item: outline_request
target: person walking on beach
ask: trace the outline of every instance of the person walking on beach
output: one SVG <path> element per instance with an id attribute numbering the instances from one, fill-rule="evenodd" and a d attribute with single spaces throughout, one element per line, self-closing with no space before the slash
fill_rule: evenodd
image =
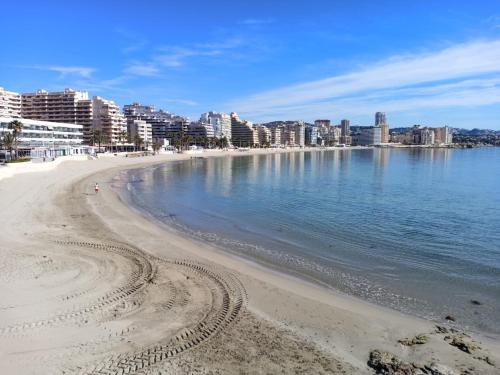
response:
<path id="1" fill-rule="evenodd" d="M 99 186 L 97 182 L 95 184 L 94 190 L 95 188 L 95 190 L 96 195 L 99 191 Z"/>

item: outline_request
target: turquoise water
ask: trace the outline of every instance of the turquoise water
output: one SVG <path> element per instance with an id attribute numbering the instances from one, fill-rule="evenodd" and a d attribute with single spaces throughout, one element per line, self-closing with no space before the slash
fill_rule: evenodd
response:
<path id="1" fill-rule="evenodd" d="M 463 150 L 441 149 L 387 149 L 339 150 L 196 159 L 129 171 L 121 178 L 126 181 L 124 195 L 133 204 L 168 224 L 238 254 L 385 306 L 440 321 L 448 314 L 455 316 L 459 325 L 493 334 L 500 334 L 500 148 L 482 148 Z M 478 300 L 481 305 L 473 304 L 470 300 Z"/>

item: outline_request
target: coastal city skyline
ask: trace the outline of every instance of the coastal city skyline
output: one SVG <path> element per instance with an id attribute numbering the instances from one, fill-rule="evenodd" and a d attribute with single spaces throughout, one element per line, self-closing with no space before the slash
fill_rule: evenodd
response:
<path id="1" fill-rule="evenodd" d="M 99 6 L 99 12 L 94 12 L 97 6 L 91 0 L 86 8 L 73 12 L 70 7 L 59 7 L 56 3 L 28 4 L 24 17 L 30 28 L 16 28 L 14 19 L 7 19 L 6 28 L 17 30 L 16 37 L 4 41 L 10 57 L 1 62 L 0 84 L 8 90 L 27 93 L 38 89 L 61 91 L 69 87 L 114 100 L 119 107 L 137 101 L 194 118 L 207 111 L 236 112 L 254 122 L 296 119 L 312 122 L 317 118 L 350 119 L 353 125 L 371 125 L 373 113 L 380 110 L 391 113 L 391 127 L 410 126 L 415 123 L 462 128 L 498 128 L 500 30 L 494 2 L 484 2 L 482 7 L 464 4 L 458 9 L 445 2 L 428 8 L 428 4 L 401 5 L 395 2 L 386 2 L 385 7 L 392 10 L 381 17 L 377 16 L 377 6 L 368 4 L 359 12 L 351 5 L 334 5 L 318 4 L 314 11 L 307 11 L 304 4 L 261 4 L 255 8 L 242 5 L 227 7 L 222 3 L 206 4 L 199 2 L 176 6 L 176 12 L 186 18 L 178 19 L 167 5 L 153 2 L 143 9 L 141 19 L 132 16 L 133 2 L 123 7 Z M 5 11 L 14 13 L 16 5 L 7 3 Z M 57 24 L 47 21 L 49 15 L 60 20 Z M 418 37 L 409 32 L 414 29 L 420 29 Z M 108 40 L 103 45 L 91 41 Z M 185 21 L 189 27 L 179 27 Z M 37 34 L 32 30 L 45 30 Z"/>
<path id="2" fill-rule="evenodd" d="M 410 128 L 400 128 L 391 134 L 386 112 L 377 111 L 374 116 L 374 122 L 369 126 L 351 126 L 350 120 L 345 118 L 337 124 L 329 119 L 316 119 L 313 124 L 299 120 L 281 120 L 258 124 L 242 118 L 235 112 L 228 113 L 211 111 L 202 113 L 198 120 L 191 121 L 188 117 L 172 113 L 137 102 L 124 105 L 122 109 L 112 100 L 67 88 L 63 91 L 53 92 L 42 90 L 21 94 L 0 88 L 0 124 L 4 158 L 12 157 L 12 149 L 34 158 L 100 152 L 104 149 L 111 152 L 136 150 L 153 151 L 170 151 L 174 149 L 181 151 L 190 148 L 268 148 L 354 146 L 388 147 L 415 146 L 452 147 L 454 130 L 448 126 L 438 127 L 415 125 Z"/>

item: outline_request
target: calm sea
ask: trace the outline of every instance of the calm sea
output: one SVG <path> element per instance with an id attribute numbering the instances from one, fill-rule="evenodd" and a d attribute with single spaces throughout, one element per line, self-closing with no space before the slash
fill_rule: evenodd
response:
<path id="1" fill-rule="evenodd" d="M 463 150 L 439 149 L 387 149 L 337 150 L 199 159 L 170 163 L 126 172 L 121 178 L 124 183 L 123 195 L 134 205 L 170 225 L 235 253 L 382 305 L 428 318 L 441 320 L 447 315 L 453 315 L 462 326 L 496 335 L 500 333 L 500 148 L 480 148 Z"/>

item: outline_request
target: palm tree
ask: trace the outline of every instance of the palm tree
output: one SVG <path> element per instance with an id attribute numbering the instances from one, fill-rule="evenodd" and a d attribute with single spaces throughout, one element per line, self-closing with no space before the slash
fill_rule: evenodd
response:
<path id="1" fill-rule="evenodd" d="M 143 140 L 137 133 L 134 137 L 134 143 L 137 148 L 139 148 L 139 152 L 141 147 L 141 146 L 143 142 Z"/>
<path id="2" fill-rule="evenodd" d="M 104 140 L 104 136 L 101 129 L 96 129 L 94 133 L 95 139 L 95 140 L 98 144 L 98 152 L 100 152 L 101 148 L 101 142 L 102 144 Z"/>
<path id="3" fill-rule="evenodd" d="M 12 133 L 5 133 L 2 138 L 1 141 L 2 146 L 9 151 L 10 157 L 11 160 L 12 158 L 12 151 L 17 145 L 17 140 Z"/>
<path id="4" fill-rule="evenodd" d="M 124 131 L 119 132 L 118 137 L 118 141 L 119 143 L 123 143 L 124 141 L 128 139 L 128 132 L 123 130 Z"/>
<path id="5" fill-rule="evenodd" d="M 158 142 L 154 142 L 152 146 L 154 152 L 157 153 L 158 153 L 158 152 L 161 148 L 162 147 L 162 143 Z"/>
<path id="6" fill-rule="evenodd" d="M 222 148 L 226 148 L 228 145 L 228 141 L 226 137 L 224 137 L 220 139 L 220 147 Z"/>
<path id="7" fill-rule="evenodd" d="M 18 154 L 18 146 L 20 135 L 24 126 L 23 123 L 18 120 L 14 120 L 9 123 L 8 128 L 12 130 L 12 135 L 15 141 L 14 143 L 15 153 L 15 157 L 17 160 Z"/>
<path id="8" fill-rule="evenodd" d="M 186 150 L 189 146 L 193 141 L 193 137 L 190 135 L 184 135 L 182 138 L 182 143 L 186 146 Z"/>
<path id="9" fill-rule="evenodd" d="M 107 137 L 106 136 L 102 131 L 101 129 L 96 129 L 93 131 L 92 140 L 92 145 L 98 144 L 98 152 L 100 152 L 101 148 L 101 144 L 105 143 L 107 141 Z"/>

